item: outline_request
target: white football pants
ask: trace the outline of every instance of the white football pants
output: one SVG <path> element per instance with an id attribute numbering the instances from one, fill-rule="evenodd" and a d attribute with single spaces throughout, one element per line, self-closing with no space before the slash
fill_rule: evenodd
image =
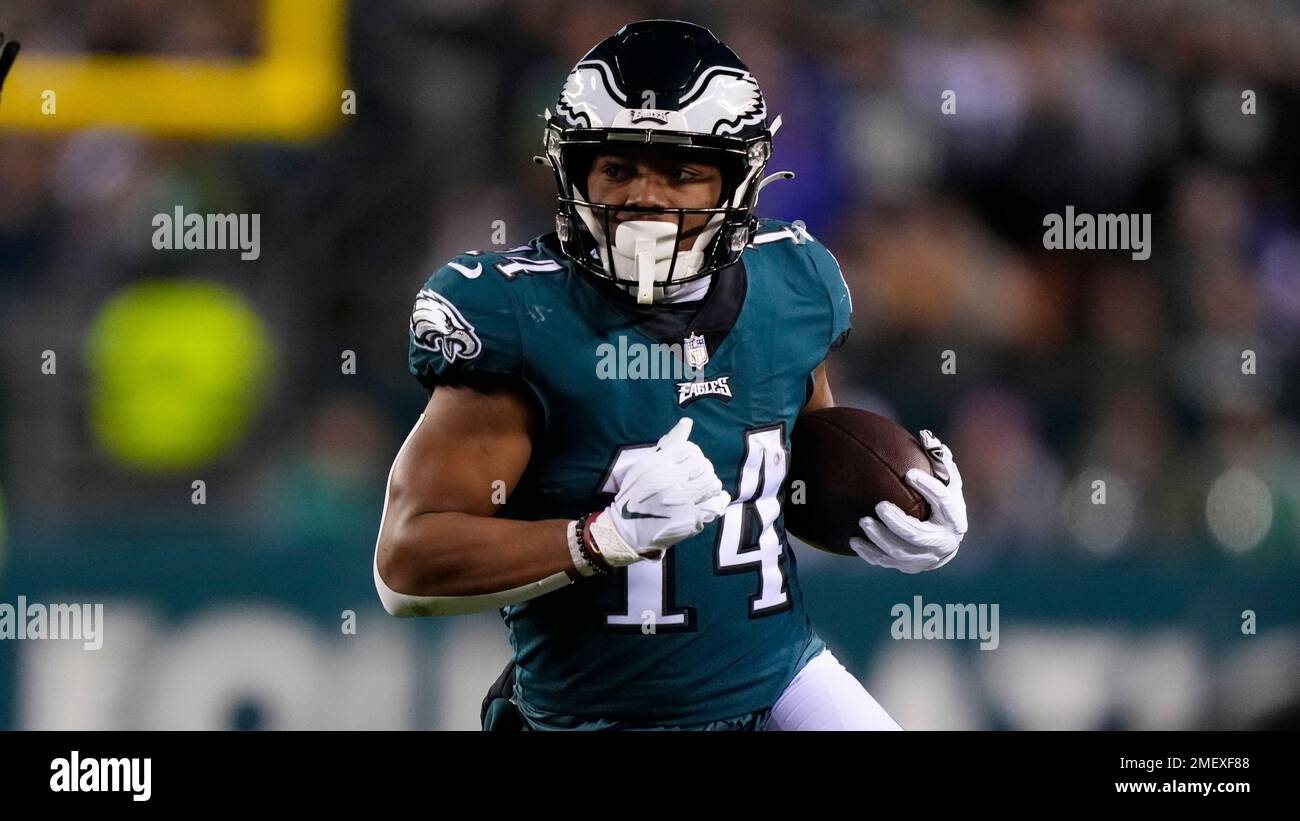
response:
<path id="1" fill-rule="evenodd" d="M 806 664 L 778 698 L 763 729 L 781 731 L 858 730 L 903 730 L 865 689 L 862 684 L 841 665 L 828 648 Z"/>

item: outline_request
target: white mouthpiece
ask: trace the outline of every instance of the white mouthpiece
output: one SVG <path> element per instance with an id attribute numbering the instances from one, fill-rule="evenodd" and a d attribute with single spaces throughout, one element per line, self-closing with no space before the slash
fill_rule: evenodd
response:
<path id="1" fill-rule="evenodd" d="M 653 300 L 653 290 L 656 267 L 655 249 L 657 244 L 656 239 L 651 237 L 638 237 L 635 242 L 634 257 L 638 284 L 637 301 L 641 304 L 651 304 Z"/>

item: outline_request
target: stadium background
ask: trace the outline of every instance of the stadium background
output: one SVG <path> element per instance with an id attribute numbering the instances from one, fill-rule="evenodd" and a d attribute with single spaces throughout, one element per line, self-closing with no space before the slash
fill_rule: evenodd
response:
<path id="1" fill-rule="evenodd" d="M 855 296 L 855 331 L 830 366 L 838 402 L 885 411 L 910 428 L 931 427 L 952 445 L 963 471 L 973 527 L 955 563 L 915 578 L 798 548 L 813 619 L 836 653 L 909 728 L 1228 728 L 1270 726 L 1300 697 L 1300 453 L 1296 438 L 1300 312 L 1300 15 L 1286 2 L 809 2 L 406 2 L 4 0 L 0 28 L 25 43 L 0 105 L 0 601 L 105 602 L 104 649 L 50 641 L 0 642 L 0 728 L 476 728 L 479 700 L 507 657 L 506 633 L 494 614 L 440 621 L 389 619 L 375 598 L 369 570 L 388 464 L 426 397 L 405 370 L 406 318 L 428 270 L 465 248 L 490 248 L 497 228 L 512 246 L 551 228 L 552 179 L 529 161 L 567 69 L 594 43 L 634 18 L 677 16 L 710 26 L 748 62 L 784 123 L 770 170 L 793 169 L 798 179 L 766 190 L 760 213 L 803 222 L 837 254 Z M 1134 262 L 1126 252 L 1044 251 L 1042 217 L 1070 206 L 1085 212 L 1153 214 L 1152 258 Z M 262 255 L 153 250 L 151 218 L 180 206 L 188 213 L 260 213 Z M 1000 644 L 890 640 L 892 605 L 923 601 L 1000 604 Z M 1242 634 L 1242 611 L 1256 612 L 1258 634 Z M 956 352 L 956 374 L 939 372 L 944 350 Z M 1242 351 L 1255 351 L 1258 372 L 1242 374 Z M 944 90 L 956 92 L 956 114 L 940 113 Z M 1242 90 L 1255 92 L 1256 114 L 1242 114 Z M 1092 504 L 1095 480 L 1106 482 L 1106 505 Z"/>

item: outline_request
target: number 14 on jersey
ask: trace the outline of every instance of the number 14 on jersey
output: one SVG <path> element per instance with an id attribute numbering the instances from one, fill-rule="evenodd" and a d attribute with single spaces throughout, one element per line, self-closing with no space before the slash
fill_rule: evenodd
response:
<path id="1" fill-rule="evenodd" d="M 758 618 L 788 609 L 790 604 L 782 556 L 784 545 L 774 526 L 781 512 L 781 491 L 790 459 L 784 443 L 785 425 L 781 423 L 747 430 L 744 434 L 745 451 L 736 485 L 738 493 L 721 518 L 714 553 L 714 574 L 757 573 L 756 591 L 748 598 L 748 617 Z M 634 629 L 642 633 L 694 630 L 693 607 L 674 601 L 671 574 L 675 565 L 674 546 L 661 561 L 641 561 L 626 567 L 626 606 L 603 617 L 607 629 Z M 625 475 L 626 469 L 654 448 L 654 444 L 623 447 L 617 453 L 600 492 L 612 494 L 617 490 L 614 477 Z"/>

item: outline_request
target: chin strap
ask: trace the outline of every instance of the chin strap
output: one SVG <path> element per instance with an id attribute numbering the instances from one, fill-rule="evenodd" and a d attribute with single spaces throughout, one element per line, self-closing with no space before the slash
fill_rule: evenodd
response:
<path id="1" fill-rule="evenodd" d="M 619 284 L 635 297 L 640 304 L 654 304 L 685 286 L 677 284 L 660 285 L 668 275 L 675 254 L 676 260 L 672 275 L 679 278 L 691 277 L 704 262 L 704 254 L 695 249 L 712 237 L 717 227 L 706 228 L 701 237 L 697 238 L 692 250 L 674 252 L 678 235 L 677 223 L 655 220 L 627 220 L 616 227 L 612 244 L 606 246 L 603 233 L 597 225 L 598 253 L 607 270 L 616 272 L 621 280 Z"/>

